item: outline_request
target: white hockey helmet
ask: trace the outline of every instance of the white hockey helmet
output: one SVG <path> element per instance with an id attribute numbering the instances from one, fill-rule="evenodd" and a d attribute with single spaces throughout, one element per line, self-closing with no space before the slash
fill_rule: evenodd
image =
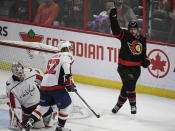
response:
<path id="1" fill-rule="evenodd" d="M 68 41 L 60 41 L 58 45 L 58 51 L 61 52 L 63 48 L 68 48 L 69 52 L 72 48 L 72 44 Z"/>
<path id="2" fill-rule="evenodd" d="M 24 69 L 23 65 L 19 62 L 14 62 L 12 65 L 12 71 L 13 75 L 17 77 L 22 78 L 24 77 Z"/>

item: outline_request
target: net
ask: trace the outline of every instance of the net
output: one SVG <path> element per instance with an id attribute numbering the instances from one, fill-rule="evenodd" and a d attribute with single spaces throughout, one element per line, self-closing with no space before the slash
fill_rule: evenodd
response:
<path id="1" fill-rule="evenodd" d="M 9 77 L 10 75 L 12 63 L 15 62 L 19 61 L 20 62 L 25 66 L 23 67 L 29 67 L 41 69 L 43 71 L 45 71 L 48 60 L 53 54 L 57 52 L 57 47 L 55 47 L 36 42 L 30 42 L 10 41 L 0 41 L 0 71 L 5 74 L 3 75 Z M 76 97 L 78 96 L 74 96 L 74 93 L 70 93 L 72 99 L 71 118 L 82 118 L 90 116 L 90 115 L 89 111 L 85 108 L 82 102 Z M 4 105 L 8 100 L 6 96 L 5 89 L 5 82 L 8 80 L 7 77 L 4 77 L 4 79 L 0 86 L 1 87 L 0 98 L 0 109 L 7 109 L 7 107 L 8 106 Z"/>

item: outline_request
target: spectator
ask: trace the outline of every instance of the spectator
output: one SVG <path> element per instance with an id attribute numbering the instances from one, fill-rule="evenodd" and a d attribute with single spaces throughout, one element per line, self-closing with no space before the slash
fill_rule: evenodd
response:
<path id="1" fill-rule="evenodd" d="M 95 19 L 96 20 L 92 20 L 94 21 L 88 23 L 88 26 L 89 30 L 97 31 L 102 32 L 110 33 L 110 26 L 108 20 L 108 16 L 106 11 L 102 11 L 98 16 L 94 15 Z"/>
<path id="2" fill-rule="evenodd" d="M 93 15 L 101 14 L 99 13 L 103 11 L 104 11 L 106 3 L 106 0 L 90 0 L 92 1 L 87 1 L 87 15 L 88 19 L 87 17 L 88 21 L 93 21 L 94 19 Z M 113 2 L 113 0 L 108 0 L 108 2 Z"/>
<path id="3" fill-rule="evenodd" d="M 168 0 L 161 0 L 158 6 L 158 9 L 163 10 L 164 10 L 168 7 L 166 6 L 169 6 Z"/>
<path id="4" fill-rule="evenodd" d="M 171 9 L 175 9 L 175 0 L 168 0 L 170 5 Z"/>
<path id="5" fill-rule="evenodd" d="M 93 15 L 95 18 L 96 19 L 91 22 L 88 22 L 88 26 L 89 30 L 93 30 L 101 32 L 110 33 L 110 26 L 108 16 L 108 10 L 113 7 L 114 7 L 114 6 L 113 2 L 106 2 L 105 5 L 105 10 L 101 12 L 100 13 L 97 17 L 97 15 Z"/>
<path id="6" fill-rule="evenodd" d="M 173 43 L 175 43 L 175 36 L 174 38 L 175 34 L 175 10 L 174 8 L 172 12 L 170 12 L 170 21 L 172 25 L 171 26 L 169 35 L 168 40 L 168 42 Z"/>
<path id="7" fill-rule="evenodd" d="M 64 15 L 62 19 L 61 24 L 63 26 L 72 27 L 82 29 L 84 28 L 84 7 L 83 0 L 77 0 L 71 1 L 73 0 L 67 0 L 65 4 L 66 6 L 64 10 Z"/>
<path id="8" fill-rule="evenodd" d="M 129 7 L 133 9 L 134 8 L 138 8 L 138 0 L 131 0 L 133 1 L 129 0 L 124 0 L 123 2 L 124 4 L 129 6 Z M 146 2 L 147 2 L 147 1 L 146 0 Z"/>
<path id="9" fill-rule="evenodd" d="M 53 23 L 56 19 L 59 13 L 59 8 L 58 4 L 57 4 L 52 0 L 45 0 L 45 2 L 39 6 L 34 22 L 40 24 L 46 24 L 50 25 L 53 24 Z"/>
<path id="10" fill-rule="evenodd" d="M 132 21 L 137 21 L 137 20 L 136 16 L 131 8 L 123 3 L 123 0 L 116 0 L 116 7 L 118 10 L 117 14 L 118 18 L 119 25 L 122 27 L 128 28 L 127 27 L 129 22 Z"/>
<path id="11" fill-rule="evenodd" d="M 13 19 L 28 21 L 29 19 L 29 4 L 28 0 L 16 0 L 10 9 L 9 14 L 9 16 L 8 14 L 9 18 L 15 18 Z M 37 11 L 37 9 L 39 5 L 37 1 L 35 0 L 33 2 L 32 0 L 31 9 L 32 7 L 31 14 L 31 19 L 33 22 L 36 13 Z"/>

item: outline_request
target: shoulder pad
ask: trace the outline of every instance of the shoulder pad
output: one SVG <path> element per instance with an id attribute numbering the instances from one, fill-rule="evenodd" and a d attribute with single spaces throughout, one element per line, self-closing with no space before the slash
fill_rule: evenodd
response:
<path id="1" fill-rule="evenodd" d="M 43 74 L 41 70 L 36 68 L 25 68 L 24 73 L 24 74 L 28 76 L 28 75 L 32 75 L 36 74 L 43 75 Z"/>
<path id="2" fill-rule="evenodd" d="M 6 86 L 9 86 L 11 84 L 8 80 L 6 83 Z"/>
<path id="3" fill-rule="evenodd" d="M 13 80 L 12 75 L 6 82 L 6 86 L 9 86 L 12 82 L 13 84 Z"/>

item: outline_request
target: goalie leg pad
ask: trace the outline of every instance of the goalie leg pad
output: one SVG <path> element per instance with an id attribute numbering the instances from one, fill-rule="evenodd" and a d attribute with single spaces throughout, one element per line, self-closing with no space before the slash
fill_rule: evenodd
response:
<path id="1" fill-rule="evenodd" d="M 36 129 L 44 128 L 45 127 L 42 116 L 38 121 L 33 124 L 33 128 Z"/>
<path id="2" fill-rule="evenodd" d="M 55 118 L 57 117 L 58 113 L 58 109 L 56 105 L 52 105 L 54 106 L 51 106 L 49 110 L 46 114 L 48 114 L 48 113 L 50 114 L 45 116 L 44 114 L 43 118 L 43 121 L 46 127 L 52 127 L 53 126 L 55 122 Z"/>
<path id="3" fill-rule="evenodd" d="M 39 119 L 44 115 L 42 114 L 44 114 L 49 110 L 49 106 L 46 106 L 48 107 L 38 105 L 36 109 L 32 112 L 32 116 L 33 115 Z"/>
<path id="4" fill-rule="evenodd" d="M 9 129 L 15 130 L 19 130 L 21 128 L 18 126 L 18 122 L 22 122 L 22 110 L 20 109 L 15 108 L 15 109 L 10 108 L 9 110 L 10 118 Z"/>

